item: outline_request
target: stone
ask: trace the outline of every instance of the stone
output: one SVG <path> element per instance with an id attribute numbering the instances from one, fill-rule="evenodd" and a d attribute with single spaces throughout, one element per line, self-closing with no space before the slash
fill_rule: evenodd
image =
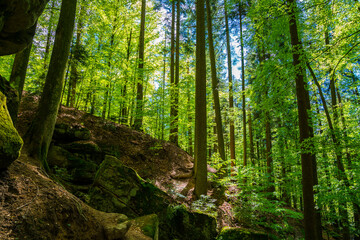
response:
<path id="1" fill-rule="evenodd" d="M 52 145 L 49 150 L 47 158 L 48 165 L 53 167 L 56 166 L 60 168 L 67 168 L 69 165 L 68 157 L 69 152 L 62 148 L 58 146 Z"/>
<path id="2" fill-rule="evenodd" d="M 82 158 L 83 155 L 76 155 L 59 146 L 52 145 L 49 151 L 47 160 L 50 167 L 54 168 L 57 176 L 64 180 L 68 182 L 72 182 L 73 184 L 84 185 L 93 183 L 94 178 L 96 172 L 98 168 L 98 164 L 97 164 L 90 159 L 86 158 Z"/>
<path id="3" fill-rule="evenodd" d="M 215 218 L 204 213 L 196 211 L 192 212 L 188 210 L 186 206 L 182 205 L 178 205 L 176 206 L 170 206 L 168 209 L 166 222 L 169 228 L 168 238 L 188 240 L 211 240 L 216 238 L 217 234 L 216 227 L 217 223 Z"/>
<path id="4" fill-rule="evenodd" d="M 215 239 L 217 234 L 216 229 L 216 218 L 200 212 L 192 212 L 183 205 L 179 205 L 168 195 L 152 184 L 144 180 L 132 169 L 126 166 L 117 158 L 110 156 L 105 156 L 105 159 L 100 166 L 96 174 L 93 185 L 89 192 L 89 205 L 100 211 L 109 212 L 115 212 L 124 214 L 131 218 L 135 218 L 146 215 L 156 214 L 159 220 L 159 240 L 175 239 L 192 240 L 194 239 L 209 240 Z M 151 234 L 146 237 L 142 236 L 144 232 L 134 231 L 131 239 L 150 239 Z"/>
<path id="5" fill-rule="evenodd" d="M 158 217 L 155 213 L 150 215 L 142 216 L 129 221 L 130 225 L 129 229 L 125 235 L 124 239 L 127 240 L 158 240 L 159 238 L 159 222 Z"/>
<path id="6" fill-rule="evenodd" d="M 5 55 L 13 54 L 23 50 L 30 44 L 35 33 L 36 26 L 36 22 L 38 18 L 42 13 L 46 5 L 49 0 L 20 0 L 14 1 L 0 0 L 0 56 Z"/>
<path id="7" fill-rule="evenodd" d="M 61 123 L 55 125 L 53 139 L 62 141 L 67 142 L 69 142 L 81 140 L 88 140 L 91 138 L 91 134 L 89 130 L 86 128 L 82 126 L 71 126 L 67 124 L 63 123 Z"/>
<path id="8" fill-rule="evenodd" d="M 14 161 L 19 157 L 23 142 L 17 131 L 13 125 L 12 121 L 8 112 L 6 102 L 6 98 L 4 94 L 0 92 L 0 150 L 0 170 L 4 170 Z"/>
<path id="9" fill-rule="evenodd" d="M 124 214 L 112 213 L 107 213 L 99 212 L 98 214 L 101 219 L 101 224 L 103 225 L 104 233 L 106 237 L 106 239 L 110 240 L 123 239 L 129 228 L 131 224 L 128 220 L 127 216 L 123 215 Z"/>
<path id="10" fill-rule="evenodd" d="M 240 239 L 249 240 L 264 240 L 273 239 L 272 237 L 265 233 L 256 231 L 251 229 L 247 229 L 234 227 L 224 227 L 217 238 L 217 240 L 242 240 Z"/>
<path id="11" fill-rule="evenodd" d="M 106 155 L 104 160 L 101 164 L 96 174 L 94 181 L 93 186 L 90 190 L 90 205 L 101 211 L 110 212 L 116 212 L 124 214 L 130 217 L 135 217 L 165 211 L 171 200 L 171 198 L 165 193 L 152 184 L 144 180 L 131 168 L 125 166 L 121 161 L 114 157 Z"/>

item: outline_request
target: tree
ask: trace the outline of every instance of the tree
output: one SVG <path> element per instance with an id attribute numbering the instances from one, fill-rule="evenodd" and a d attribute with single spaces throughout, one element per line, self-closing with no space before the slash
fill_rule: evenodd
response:
<path id="1" fill-rule="evenodd" d="M 136 116 L 134 124 L 134 128 L 137 130 L 141 130 L 143 122 L 143 118 L 142 114 L 143 108 L 143 92 L 144 70 L 144 57 L 145 35 L 145 18 L 146 4 L 146 0 L 142 0 L 141 17 L 141 24 L 139 40 L 139 62 L 138 73 L 136 103 Z"/>
<path id="2" fill-rule="evenodd" d="M 70 47 L 74 26 L 76 7 L 76 0 L 63 0 L 62 2 L 59 20 L 56 31 L 54 46 L 44 88 L 35 118 L 27 132 L 25 138 L 25 142 L 28 147 L 29 154 L 40 161 L 45 170 L 49 170 L 46 159 L 54 129 L 58 112 L 64 79 L 65 69 L 69 54 Z"/>
<path id="3" fill-rule="evenodd" d="M 293 60 L 293 64 L 295 69 L 296 95 L 297 97 L 298 115 L 299 124 L 300 140 L 302 150 L 301 154 L 302 176 L 302 185 L 304 204 L 304 215 L 305 235 L 305 239 L 322 239 L 322 236 L 318 236 L 320 226 L 317 225 L 315 206 L 313 185 L 314 181 L 313 176 L 313 165 L 313 158 L 312 153 L 307 150 L 307 144 L 311 141 L 309 120 L 308 111 L 308 106 L 310 106 L 307 90 L 307 85 L 304 79 L 304 68 L 301 59 L 302 47 L 299 39 L 295 13 L 296 11 L 296 0 L 288 0 L 289 14 L 289 24 L 291 40 Z"/>
<path id="4" fill-rule="evenodd" d="M 205 45 L 205 0 L 197 0 L 196 5 L 196 84 L 195 107 L 196 116 L 195 119 L 195 188 L 194 192 L 197 197 L 207 194 L 207 128 L 206 105 L 206 68 Z"/>
<path id="5" fill-rule="evenodd" d="M 221 115 L 220 107 L 219 92 L 218 87 L 219 89 L 219 83 L 217 75 L 216 64 L 213 36 L 212 29 L 212 18 L 210 1 L 206 0 L 207 22 L 208 34 L 209 48 L 211 67 L 211 71 L 212 87 L 214 106 L 216 127 L 217 141 L 219 152 L 221 159 L 225 161 L 226 160 L 224 143 L 223 130 Z"/>
<path id="6" fill-rule="evenodd" d="M 229 101 L 230 123 L 230 149 L 231 167 L 234 167 L 235 155 L 235 135 L 234 116 L 234 104 L 233 89 L 232 62 L 231 56 L 230 39 L 230 35 L 228 19 L 228 12 L 227 8 L 228 8 L 227 2 L 226 0 L 224 1 L 225 15 L 226 39 L 227 53 L 228 78 L 229 80 Z"/>
<path id="7" fill-rule="evenodd" d="M 19 105 L 21 101 L 22 94 L 25 82 L 26 72 L 28 65 L 29 60 L 32 46 L 32 44 L 31 44 L 26 48 L 20 52 L 15 55 L 14 62 L 12 67 L 12 71 L 10 77 L 10 84 L 14 85 L 18 95 L 18 100 L 15 105 L 11 108 L 9 108 L 9 112 L 11 117 L 14 124 L 15 125 L 17 121 L 17 117 L 18 113 Z"/>

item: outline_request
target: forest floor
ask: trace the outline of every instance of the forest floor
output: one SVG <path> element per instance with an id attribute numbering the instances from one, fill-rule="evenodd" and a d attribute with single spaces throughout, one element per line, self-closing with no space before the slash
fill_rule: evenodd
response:
<path id="1" fill-rule="evenodd" d="M 16 236 L 29 236 L 22 239 L 52 239 L 49 235 L 52 231 L 63 232 L 64 239 L 87 239 L 86 236 L 93 236 L 100 227 L 100 212 L 91 208 L 65 189 L 57 182 L 48 177 L 46 173 L 40 168 L 39 163 L 26 155 L 26 149 L 23 149 L 21 157 L 13 163 L 9 169 L 0 175 L 0 239 L 16 239 Z M 126 126 L 114 123 L 71 108 L 61 107 L 56 124 L 66 124 L 76 128 L 86 127 L 92 133 L 89 141 L 97 144 L 108 154 L 116 155 L 126 165 L 136 170 L 141 177 L 151 182 L 159 188 L 168 193 L 173 199 L 186 205 L 191 208 L 194 201 L 193 194 L 194 183 L 193 178 L 193 158 L 184 151 L 171 143 L 157 140 L 146 134 L 132 130 Z M 237 201 L 236 197 L 240 190 L 233 184 L 224 189 L 213 182 L 209 182 L 209 189 L 208 196 L 215 200 L 218 230 L 225 226 L 238 227 L 248 227 L 246 222 L 236 220 L 233 211 L 234 205 Z M 37 107 L 38 97 L 34 96 L 25 96 L 20 111 L 17 128 L 22 137 L 33 119 Z M 295 231 L 293 236 L 302 237 L 301 222 L 293 221 Z M 262 228 L 258 226 L 256 230 L 275 234 L 273 230 Z M 20 222 L 28 224 L 17 224 Z"/>

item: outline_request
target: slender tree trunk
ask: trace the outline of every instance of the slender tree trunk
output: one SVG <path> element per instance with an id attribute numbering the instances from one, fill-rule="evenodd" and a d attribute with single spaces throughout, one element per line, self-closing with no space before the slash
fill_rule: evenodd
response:
<path id="1" fill-rule="evenodd" d="M 242 86 L 242 100 L 243 128 L 243 166 L 246 167 L 247 165 L 247 140 L 246 121 L 246 110 L 245 91 L 245 73 L 244 54 L 244 48 L 242 24 L 242 3 L 240 0 L 239 8 L 240 28 L 240 35 L 241 55 L 241 66 Z"/>
<path id="2" fill-rule="evenodd" d="M 275 186 L 273 172 L 273 166 L 272 147 L 271 127 L 270 120 L 270 115 L 268 111 L 266 111 L 265 116 L 265 121 L 266 149 L 266 165 L 267 169 L 268 181 L 269 186 L 267 190 L 269 193 L 273 193 L 275 190 Z M 266 91 L 266 97 L 268 93 Z M 273 196 L 269 197 L 272 198 Z"/>
<path id="3" fill-rule="evenodd" d="M 197 0 L 196 3 L 196 88 L 195 111 L 195 181 L 195 188 L 194 193 L 198 198 L 202 195 L 207 195 L 207 130 L 206 97 L 206 76 L 205 37 L 205 0 Z"/>
<path id="4" fill-rule="evenodd" d="M 144 58 L 145 36 L 145 28 L 146 0 L 142 0 L 141 17 L 141 24 L 139 40 L 139 57 L 138 78 L 137 85 L 136 106 L 136 111 L 134 125 L 135 130 L 140 130 L 142 129 L 143 121 L 143 93 L 144 71 Z"/>
<path id="5" fill-rule="evenodd" d="M 176 115 L 175 117 L 176 112 L 175 101 L 175 63 L 176 65 L 175 58 L 175 34 L 176 8 L 176 1 L 174 0 L 172 2 L 172 12 L 171 33 L 171 38 L 170 69 L 170 136 L 169 141 L 176 144 L 177 132 L 175 124 L 177 122 L 175 121 Z"/>
<path id="6" fill-rule="evenodd" d="M 250 159 L 253 165 L 255 165 L 255 156 L 254 145 L 253 134 L 252 123 L 251 110 L 249 110 L 248 113 L 248 119 L 249 119 L 248 123 L 249 127 L 248 126 L 249 130 L 249 136 L 250 152 Z"/>
<path id="7" fill-rule="evenodd" d="M 10 77 L 10 84 L 14 86 L 17 91 L 18 97 L 17 101 L 16 101 L 10 109 L 8 106 L 9 113 L 13 122 L 14 126 L 16 124 L 18 112 L 24 86 L 27 68 L 30 56 L 32 46 L 32 42 L 29 46 L 22 51 L 16 54 L 14 60 Z"/>
<path id="8" fill-rule="evenodd" d="M 69 104 L 70 108 L 75 106 L 76 92 L 77 85 L 79 80 L 78 63 L 81 56 L 80 55 L 81 37 L 83 26 L 83 20 L 85 12 L 85 6 L 83 2 L 80 6 L 80 12 L 77 25 L 76 36 L 76 41 L 75 43 L 73 55 L 71 63 L 71 67 L 69 85 Z"/>
<path id="9" fill-rule="evenodd" d="M 230 42 L 229 25 L 228 21 L 227 4 L 226 0 L 224 1 L 225 7 L 225 16 L 226 32 L 227 52 L 228 71 L 229 85 L 229 102 L 230 122 L 230 149 L 231 167 L 231 171 L 233 171 L 233 168 L 235 164 L 235 137 L 234 116 L 234 109 L 233 90 L 232 69 L 231 51 L 230 46 Z"/>
<path id="10" fill-rule="evenodd" d="M 225 161 L 226 160 L 224 143 L 223 130 L 221 114 L 220 106 L 219 93 L 219 82 L 217 77 L 216 62 L 214 47 L 213 37 L 212 30 L 212 21 L 211 8 L 210 1 L 206 0 L 207 20 L 207 21 L 209 48 L 211 66 L 211 70 L 212 88 L 214 105 L 215 115 L 216 128 L 217 140 L 217 144 L 220 156 L 223 161 Z"/>
<path id="11" fill-rule="evenodd" d="M 171 134 L 170 135 L 170 141 L 177 145 L 178 145 L 178 133 L 179 129 L 178 124 L 178 115 L 179 93 L 179 82 L 180 68 L 179 64 L 180 58 L 180 51 L 179 53 L 180 47 L 180 9 L 181 11 L 180 4 L 180 0 L 177 0 L 176 6 L 177 10 L 176 19 L 177 17 L 176 24 L 176 41 L 175 72 L 175 81 L 173 87 L 174 100 L 174 104 L 172 106 L 173 115 L 172 122 L 173 130 Z"/>
<path id="12" fill-rule="evenodd" d="M 62 2 L 60 15 L 55 37 L 55 41 L 48 72 L 44 88 L 36 115 L 25 137 L 26 142 L 30 155 L 40 160 L 45 170 L 49 170 L 46 160 L 49 147 L 52 137 L 55 125 L 61 97 L 65 71 L 67 61 L 73 32 L 76 8 L 76 0 L 63 0 Z"/>
<path id="13" fill-rule="evenodd" d="M 302 49 L 300 40 L 299 39 L 295 13 L 296 11 L 296 0 L 288 0 L 289 10 L 289 27 L 291 39 L 293 62 L 295 70 L 296 93 L 297 97 L 298 113 L 300 137 L 300 141 L 302 150 L 301 155 L 303 196 L 304 204 L 304 214 L 305 236 L 305 240 L 315 240 L 323 238 L 317 234 L 318 233 L 315 209 L 313 185 L 314 182 L 313 177 L 313 161 L 312 154 L 307 151 L 304 142 L 310 140 L 309 120 L 307 106 L 309 105 L 307 102 L 307 85 L 304 79 L 304 69 L 301 60 L 301 53 Z"/>
<path id="14" fill-rule="evenodd" d="M 128 70 L 126 70 L 125 73 L 125 82 L 123 86 L 122 93 L 122 101 L 120 109 L 121 115 L 121 121 L 119 121 L 123 124 L 126 124 L 128 119 L 127 108 L 128 103 L 126 99 L 127 91 L 127 85 L 129 76 L 128 75 Z M 127 55 L 126 59 L 128 66 L 130 63 L 131 43 L 132 39 L 132 27 L 130 30 L 129 36 L 127 39 Z"/>

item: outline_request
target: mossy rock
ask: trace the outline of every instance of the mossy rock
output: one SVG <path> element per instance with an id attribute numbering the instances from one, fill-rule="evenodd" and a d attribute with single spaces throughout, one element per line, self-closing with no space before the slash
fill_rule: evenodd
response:
<path id="1" fill-rule="evenodd" d="M 124 165 L 121 161 L 114 157 L 106 156 L 95 176 L 93 187 L 90 190 L 90 205 L 99 210 L 107 212 L 116 212 L 125 214 L 130 217 L 135 217 L 165 211 L 171 200 L 171 198 L 165 193 L 152 184 L 145 181 L 132 169 Z"/>
<path id="2" fill-rule="evenodd" d="M 68 124 L 62 123 L 59 124 L 56 124 L 55 127 L 53 137 L 56 140 L 67 142 L 82 140 L 88 140 L 92 137 L 91 136 L 90 130 L 82 126 L 72 126 Z"/>
<path id="3" fill-rule="evenodd" d="M 53 146 L 49 149 L 48 160 L 49 166 L 54 169 L 58 177 L 65 181 L 70 182 L 73 184 L 80 185 L 92 184 L 94 180 L 95 174 L 98 168 L 97 164 L 90 160 L 82 158 L 58 146 Z"/>
<path id="4" fill-rule="evenodd" d="M 0 148 L 0 170 L 4 170 L 15 160 L 19 157 L 20 153 L 23 143 L 23 141 L 19 135 L 13 124 L 6 106 L 6 98 L 4 94 L 0 92 Z"/>
<path id="5" fill-rule="evenodd" d="M 126 234 L 125 235 L 124 239 L 129 240 L 145 240 L 149 239 L 158 240 L 159 238 L 159 220 L 157 215 L 155 214 L 150 214 L 152 215 L 148 215 L 136 218 L 127 222 L 130 223 L 130 227 Z"/>
<path id="6" fill-rule="evenodd" d="M 85 160 L 86 161 L 91 161 L 99 165 L 101 164 L 101 163 L 104 159 L 105 155 L 95 142 L 89 141 L 77 141 L 73 142 L 61 145 L 61 146 L 69 152 L 76 156 Z"/>
<path id="7" fill-rule="evenodd" d="M 215 218 L 200 212 L 192 212 L 182 205 L 177 205 L 173 199 L 154 185 L 144 180 L 132 169 L 126 166 L 117 158 L 107 155 L 97 171 L 93 185 L 89 192 L 89 205 L 100 211 L 121 213 L 133 218 L 145 215 L 157 214 L 159 221 L 159 239 L 164 240 L 178 239 L 187 240 L 194 240 L 198 239 L 205 240 L 211 240 L 216 238 L 216 220 Z M 149 235 L 152 231 L 145 229 L 142 230 Z"/>
<path id="8" fill-rule="evenodd" d="M 265 233 L 256 231 L 251 229 L 237 228 L 226 227 L 221 230 L 221 231 L 217 239 L 218 240 L 263 240 L 274 239 Z"/>
<path id="9" fill-rule="evenodd" d="M 187 207 L 183 205 L 179 205 L 175 206 L 169 206 L 167 213 L 166 224 L 169 230 L 168 233 L 167 231 L 168 236 L 162 236 L 163 239 L 171 239 L 194 240 L 209 240 L 216 239 L 217 233 L 216 228 L 217 224 L 215 218 L 207 214 L 195 211 L 193 212 L 187 209 Z"/>

